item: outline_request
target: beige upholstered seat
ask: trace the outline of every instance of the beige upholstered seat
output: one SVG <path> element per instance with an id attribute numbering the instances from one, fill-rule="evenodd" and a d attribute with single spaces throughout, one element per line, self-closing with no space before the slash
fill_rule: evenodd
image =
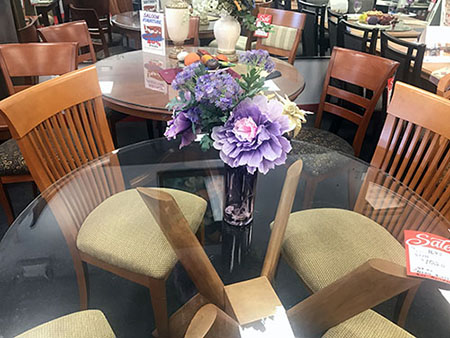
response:
<path id="1" fill-rule="evenodd" d="M 115 194 L 104 201 L 90 213 L 82 225 L 77 238 L 77 246 L 80 251 L 113 265 L 136 273 L 143 274 L 158 279 L 165 278 L 176 262 L 176 256 L 143 200 L 135 189 L 131 189 Z M 195 195 L 182 191 L 170 189 L 160 189 L 169 193 L 173 196 L 190 225 L 191 231 L 196 232 L 203 219 L 207 204 L 205 200 Z"/>
<path id="2" fill-rule="evenodd" d="M 313 209 L 297 212 L 290 215 L 283 245 L 283 256 L 311 290 L 315 292 L 337 280 L 372 258 L 380 258 L 405 266 L 405 252 L 402 246 L 385 228 L 368 218 L 355 212 L 341 209 L 327 209 Z"/>
<path id="3" fill-rule="evenodd" d="M 290 27 L 276 25 L 272 25 L 272 28 L 270 32 L 268 37 L 262 39 L 262 45 L 281 49 L 286 50 L 291 50 L 293 47 L 298 29 Z"/>
<path id="4" fill-rule="evenodd" d="M 70 314 L 40 325 L 21 334 L 16 337 L 25 338 L 106 338 L 113 338 L 115 335 L 110 326 L 107 320 L 101 311 L 97 310 L 88 310 Z"/>
<path id="5" fill-rule="evenodd" d="M 372 310 L 367 310 L 353 317 L 330 329 L 321 337 L 326 338 L 377 338 L 381 337 L 386 338 L 408 338 L 415 337 L 397 325 Z"/>

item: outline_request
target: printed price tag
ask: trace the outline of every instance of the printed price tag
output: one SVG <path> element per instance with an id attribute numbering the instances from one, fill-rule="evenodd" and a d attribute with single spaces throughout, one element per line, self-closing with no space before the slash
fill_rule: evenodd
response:
<path id="1" fill-rule="evenodd" d="M 441 281 L 450 284 L 450 240 L 430 233 L 420 232 L 418 231 L 404 230 L 405 238 L 406 262 L 408 275 L 431 279 Z"/>
<path id="2" fill-rule="evenodd" d="M 261 23 L 270 24 L 272 20 L 272 15 L 259 13 L 256 20 L 256 25 L 257 27 L 261 27 Z M 254 33 L 254 36 L 257 37 L 267 38 L 269 36 L 269 32 L 265 32 L 265 31 L 261 29 L 257 29 Z"/>

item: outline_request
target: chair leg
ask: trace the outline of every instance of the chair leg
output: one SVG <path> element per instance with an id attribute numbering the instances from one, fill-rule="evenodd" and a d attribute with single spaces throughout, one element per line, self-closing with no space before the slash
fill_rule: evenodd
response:
<path id="1" fill-rule="evenodd" d="M 7 190 L 5 188 L 2 182 L 0 180 L 0 203 L 2 206 L 4 210 L 7 217 L 8 223 L 10 225 L 13 223 L 14 219 L 14 215 L 12 207 Z"/>
<path id="2" fill-rule="evenodd" d="M 396 303 L 398 308 L 399 306 L 399 310 L 397 323 L 399 326 L 404 328 L 409 310 L 411 306 L 415 296 L 419 289 L 420 285 L 420 284 L 417 286 L 412 288 L 407 291 L 406 290 L 406 295 L 403 297 L 399 296 L 398 300 L 401 304 Z"/>
<path id="3" fill-rule="evenodd" d="M 88 268 L 87 263 L 83 262 L 79 257 L 77 258 L 73 257 L 75 272 L 76 272 L 77 282 L 79 290 L 80 304 L 80 310 L 87 310 L 89 301 L 88 297 L 89 291 L 89 281 Z"/>
<path id="4" fill-rule="evenodd" d="M 150 278 L 149 281 L 149 287 L 152 305 L 156 327 L 158 333 L 158 337 L 163 338 L 169 337 L 169 330 L 167 308 L 167 300 L 166 291 L 165 280 L 154 279 Z"/>

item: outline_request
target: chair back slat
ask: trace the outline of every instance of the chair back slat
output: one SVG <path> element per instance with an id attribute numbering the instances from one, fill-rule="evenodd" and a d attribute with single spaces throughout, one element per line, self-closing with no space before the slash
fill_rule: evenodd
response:
<path id="1" fill-rule="evenodd" d="M 350 49 L 375 55 L 376 51 L 376 47 L 379 31 L 377 28 L 372 29 L 364 28 L 354 24 L 352 24 L 345 20 L 341 20 L 338 25 L 338 41 L 340 42 L 339 46 Z"/>
<path id="2" fill-rule="evenodd" d="M 392 101 L 388 108 L 388 116 L 373 158 L 371 164 L 386 171 L 425 199 L 446 217 L 450 220 L 450 202 L 449 198 L 450 190 L 450 101 L 433 94 L 400 82 L 397 82 Z"/>
<path id="3" fill-rule="evenodd" d="M 450 100 L 450 73 L 449 73 L 440 80 L 437 87 L 437 94 L 445 98 Z"/>
<path id="4" fill-rule="evenodd" d="M 77 43 L 71 42 L 64 43 L 37 43 L 15 44 L 6 44 L 0 45 L 0 68 L 3 73 L 9 94 L 11 95 L 29 87 L 37 83 L 36 77 L 43 76 L 52 76 L 65 74 L 76 69 L 77 65 L 76 61 L 77 49 Z M 32 111 L 35 104 L 31 101 Z M 22 83 L 14 83 L 18 80 L 22 80 Z M 49 100 L 53 101 L 54 97 Z"/>
<path id="5" fill-rule="evenodd" d="M 303 55 L 310 56 L 324 56 L 326 47 L 325 36 L 325 15 L 327 6 L 325 3 L 321 4 L 308 3 L 308 2 L 297 0 L 298 7 L 298 11 L 306 15 L 305 21 L 304 34 L 306 38 L 302 39 L 303 51 Z"/>
<path id="6" fill-rule="evenodd" d="M 88 27 L 85 21 L 75 21 L 62 24 L 44 27 L 38 29 L 39 34 L 43 41 L 48 42 L 77 42 L 79 47 L 78 56 L 78 64 L 85 61 L 90 61 L 94 63 L 97 61 L 95 52 L 89 31 L 88 32 Z"/>
<path id="7" fill-rule="evenodd" d="M 256 43 L 256 49 L 263 49 L 274 55 L 288 57 L 288 62 L 293 64 L 299 44 L 301 41 L 306 16 L 303 14 L 295 12 L 276 9 L 263 7 L 259 7 L 258 10 L 259 13 L 272 15 L 272 23 L 273 25 L 291 28 L 296 30 L 295 36 L 292 40 L 292 44 L 287 50 L 279 47 L 275 47 L 264 44 L 265 39 L 258 37 Z M 272 32 L 268 35 L 272 34 L 275 32 Z"/>
<path id="8" fill-rule="evenodd" d="M 358 126 L 353 142 L 353 148 L 357 157 L 359 154 L 366 131 L 374 109 L 378 100 L 387 84 L 388 79 L 392 77 L 398 65 L 396 62 L 361 52 L 335 47 L 333 50 L 330 60 L 315 123 L 315 128 L 320 128 L 321 121 L 324 112 L 335 114 L 350 121 Z M 366 66 L 370 63 L 370 67 Z"/>
<path id="9" fill-rule="evenodd" d="M 342 46 L 342 42 L 338 40 L 338 25 L 341 20 L 346 20 L 347 16 L 343 14 L 333 12 L 328 6 L 327 11 L 328 29 L 330 45 L 330 50 L 332 51 L 335 46 Z"/>

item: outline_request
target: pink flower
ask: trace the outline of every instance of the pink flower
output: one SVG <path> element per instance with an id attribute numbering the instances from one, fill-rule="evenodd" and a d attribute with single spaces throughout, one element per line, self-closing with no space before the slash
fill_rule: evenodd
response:
<path id="1" fill-rule="evenodd" d="M 258 129 L 258 127 L 254 121 L 251 117 L 245 117 L 247 118 L 242 118 L 236 121 L 234 126 L 233 131 L 236 137 L 241 141 L 251 141 L 256 137 Z"/>

